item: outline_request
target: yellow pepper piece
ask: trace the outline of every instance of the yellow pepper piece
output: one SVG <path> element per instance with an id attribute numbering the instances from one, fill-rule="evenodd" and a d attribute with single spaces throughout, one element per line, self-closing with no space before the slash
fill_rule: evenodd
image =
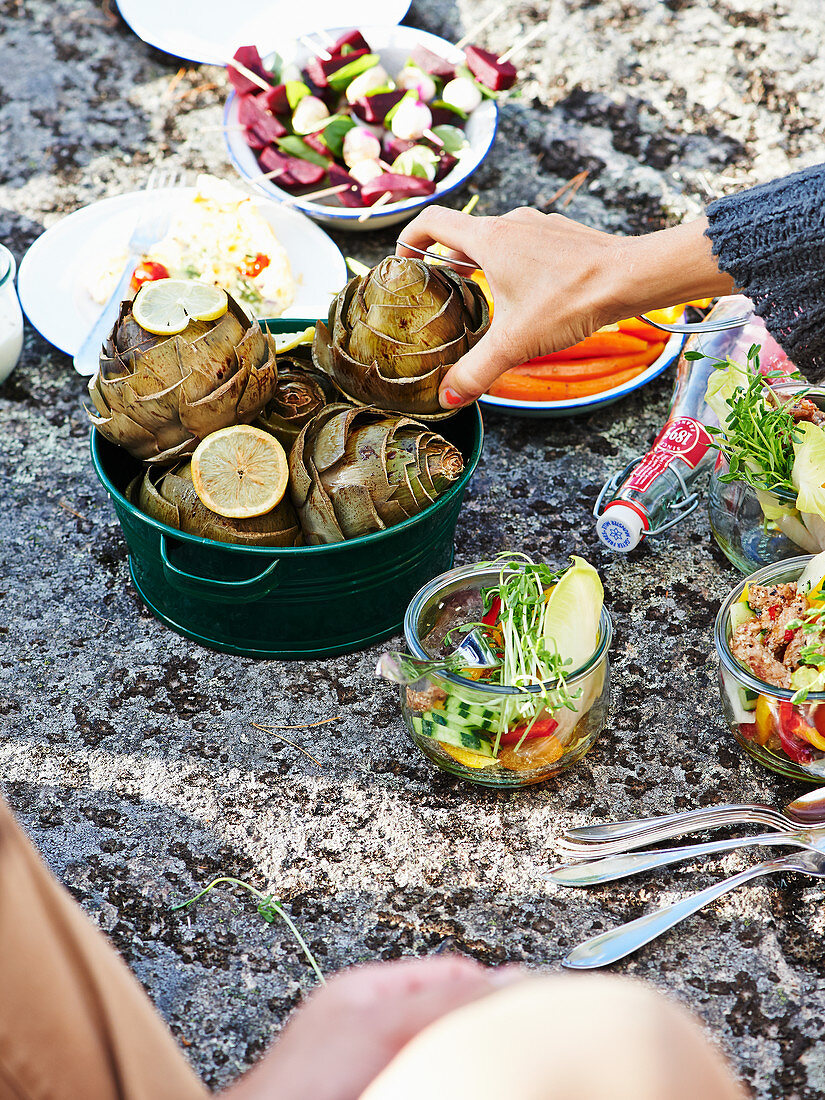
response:
<path id="1" fill-rule="evenodd" d="M 757 699 L 755 714 L 755 735 L 754 740 L 761 745 L 766 745 L 775 730 L 775 721 L 770 700 L 765 696 L 760 694 Z"/>
<path id="2" fill-rule="evenodd" d="M 488 757 L 463 748 L 458 747 L 439 742 L 440 748 L 446 753 L 458 762 L 469 768 L 476 769 L 483 769 L 494 765 L 498 763 L 497 759 L 493 757 Z"/>

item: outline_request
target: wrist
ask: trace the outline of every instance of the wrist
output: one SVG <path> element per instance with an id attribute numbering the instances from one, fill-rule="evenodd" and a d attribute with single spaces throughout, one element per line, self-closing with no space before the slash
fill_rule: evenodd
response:
<path id="1" fill-rule="evenodd" d="M 610 322 L 651 310 L 697 299 L 733 293 L 735 289 L 732 277 L 719 270 L 710 239 L 704 234 L 708 222 L 704 217 L 671 228 L 640 236 L 618 238 L 613 263 L 613 286 L 608 292 L 605 310 Z"/>

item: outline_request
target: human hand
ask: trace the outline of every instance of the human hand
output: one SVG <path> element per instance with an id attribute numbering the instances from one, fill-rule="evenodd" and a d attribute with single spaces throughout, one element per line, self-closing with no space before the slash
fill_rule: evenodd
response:
<path id="1" fill-rule="evenodd" d="M 640 237 L 612 235 L 587 227 L 559 214 L 546 214 L 522 207 L 500 217 L 477 217 L 430 205 L 401 232 L 397 248 L 398 255 L 416 255 L 405 243 L 425 250 L 436 243 L 446 246 L 445 263 L 456 259 L 473 262 L 485 272 L 495 303 L 494 317 L 486 335 L 446 373 L 441 385 L 439 400 L 444 408 L 455 409 L 482 395 L 502 372 L 530 359 L 569 347 L 602 326 L 653 308 L 732 291 L 732 278 L 719 271 L 705 232 L 706 218 Z M 455 268 L 466 276 L 467 267 Z"/>
<path id="2" fill-rule="evenodd" d="M 406 1044 L 423 1029 L 442 1016 L 523 977 L 522 971 L 512 967 L 490 970 L 464 957 L 437 956 L 426 958 L 409 958 L 357 967 L 334 976 L 327 985 L 317 991 L 294 1013 L 277 1042 L 258 1065 L 223 1095 L 229 1100 L 355 1100 Z"/>

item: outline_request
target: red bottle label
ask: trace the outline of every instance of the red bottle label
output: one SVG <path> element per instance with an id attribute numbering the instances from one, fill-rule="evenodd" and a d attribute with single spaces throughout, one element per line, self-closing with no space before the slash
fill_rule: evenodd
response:
<path id="1" fill-rule="evenodd" d="M 649 452 L 641 461 L 623 487 L 623 493 L 631 489 L 641 492 L 646 491 L 659 476 L 678 458 L 692 470 L 696 467 L 707 451 L 712 441 L 710 435 L 702 424 L 694 418 L 683 416 L 669 421 Z"/>

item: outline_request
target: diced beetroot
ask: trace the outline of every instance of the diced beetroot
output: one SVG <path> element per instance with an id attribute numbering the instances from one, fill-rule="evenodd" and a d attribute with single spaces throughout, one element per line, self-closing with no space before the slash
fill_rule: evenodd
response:
<path id="1" fill-rule="evenodd" d="M 264 139 L 257 134 L 253 128 L 246 129 L 245 134 L 247 145 L 254 151 L 259 151 L 267 147 L 271 143 Z"/>
<path id="2" fill-rule="evenodd" d="M 459 127 L 463 126 L 465 120 L 457 113 L 447 107 L 435 107 L 431 106 L 432 126 L 445 125 L 451 125 Z"/>
<path id="3" fill-rule="evenodd" d="M 267 83 L 271 83 L 272 78 L 270 73 L 265 68 L 257 48 L 253 45 L 240 47 L 233 56 L 235 60 L 254 73 Z M 232 65 L 227 65 L 227 74 L 230 82 L 238 93 L 243 96 L 258 92 L 260 90 L 258 85 L 237 71 Z"/>
<path id="4" fill-rule="evenodd" d="M 329 148 L 321 138 L 319 132 L 301 135 L 304 142 L 311 149 L 328 158 L 332 158 L 332 154 Z"/>
<path id="5" fill-rule="evenodd" d="M 354 51 L 354 52 L 344 57 L 337 56 L 327 60 L 317 57 L 313 57 L 306 63 L 305 71 L 315 85 L 319 88 L 326 88 L 328 84 L 328 77 L 369 52 L 365 49 Z"/>
<path id="6" fill-rule="evenodd" d="M 363 121 L 370 124 L 382 124 L 389 110 L 403 99 L 406 94 L 404 90 L 399 89 L 394 91 L 380 92 L 360 98 L 352 104 L 353 112 Z"/>
<path id="7" fill-rule="evenodd" d="M 281 174 L 273 177 L 273 181 L 277 186 L 292 189 L 308 186 L 313 186 L 319 183 L 326 173 L 324 168 L 309 161 L 285 155 L 275 148 L 271 146 L 261 152 L 259 160 L 262 169 L 266 172 L 276 171 Z"/>
<path id="8" fill-rule="evenodd" d="M 345 47 L 350 46 L 352 51 L 347 54 L 347 58 L 352 58 L 353 52 L 366 51 L 370 51 L 370 46 L 359 30 L 355 29 L 342 35 L 332 46 L 328 47 L 328 52 L 334 57 L 340 56 Z"/>
<path id="9" fill-rule="evenodd" d="M 466 46 L 465 51 L 467 65 L 475 78 L 486 87 L 494 91 L 509 89 L 516 82 L 517 70 L 511 62 L 500 62 L 496 54 L 474 46 Z"/>
<path id="10" fill-rule="evenodd" d="M 275 114 L 290 115 L 291 109 L 287 97 L 285 84 L 279 84 L 266 93 L 262 93 L 262 100 L 269 111 Z"/>
<path id="11" fill-rule="evenodd" d="M 436 169 L 435 182 L 440 182 L 452 169 L 458 162 L 458 158 L 446 153 L 442 153 L 437 164 Z"/>
<path id="12" fill-rule="evenodd" d="M 455 66 L 421 45 L 416 45 L 411 52 L 411 58 L 415 65 L 427 73 L 446 81 L 453 79 L 455 72 Z"/>
<path id="13" fill-rule="evenodd" d="M 238 110 L 238 119 L 240 124 L 250 130 L 254 131 L 255 136 L 266 144 L 272 142 L 285 135 L 287 131 L 283 125 L 275 116 L 268 112 L 264 104 L 267 93 L 263 93 L 259 96 L 246 96 L 241 98 Z"/>
<path id="14" fill-rule="evenodd" d="M 389 133 L 384 138 L 382 147 L 385 160 L 391 163 L 402 153 L 413 147 L 416 143 L 414 141 L 398 138 Z"/>
<path id="15" fill-rule="evenodd" d="M 338 193 L 337 197 L 341 204 L 347 207 L 361 207 L 365 205 L 362 199 L 360 185 L 342 168 L 333 162 L 328 169 L 330 184 L 334 186 L 345 184 L 351 185 L 353 190 Z"/>
<path id="16" fill-rule="evenodd" d="M 434 182 L 422 178 L 393 173 L 385 173 L 363 185 L 361 189 L 363 205 L 372 206 L 383 194 L 390 192 L 393 201 L 409 198 L 431 195 L 435 189 Z"/>

